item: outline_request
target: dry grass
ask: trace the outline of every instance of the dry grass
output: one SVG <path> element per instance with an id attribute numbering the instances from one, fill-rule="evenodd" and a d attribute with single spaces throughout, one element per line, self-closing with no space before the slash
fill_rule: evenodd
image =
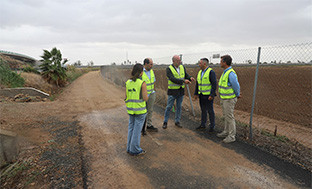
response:
<path id="1" fill-rule="evenodd" d="M 20 74 L 25 80 L 25 87 L 32 87 L 42 91 L 51 95 L 53 92 L 55 87 L 47 82 L 47 81 L 43 79 L 41 75 L 36 74 L 32 73 L 28 73 L 24 72 Z"/>
<path id="2" fill-rule="evenodd" d="M 7 62 L 10 68 L 13 69 L 19 69 L 28 65 L 27 63 L 21 61 L 10 57 L 11 56 L 5 56 L 7 55 L 0 54 L 0 59 L 1 59 L 5 62 Z"/>

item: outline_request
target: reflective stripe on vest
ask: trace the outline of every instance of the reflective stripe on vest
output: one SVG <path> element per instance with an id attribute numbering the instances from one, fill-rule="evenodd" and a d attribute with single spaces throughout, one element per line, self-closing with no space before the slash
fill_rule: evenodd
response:
<path id="1" fill-rule="evenodd" d="M 169 67 L 174 77 L 178 79 L 184 79 L 185 77 L 185 71 L 183 66 L 181 64 L 179 67 L 180 73 L 179 75 L 175 68 L 171 65 Z M 168 80 L 168 89 L 180 89 L 180 87 L 184 88 L 185 86 L 184 82 L 182 85 L 177 84 L 173 82 L 167 78 Z"/>
<path id="2" fill-rule="evenodd" d="M 135 82 L 130 79 L 126 82 L 126 97 L 127 95 L 126 101 L 125 99 L 128 114 L 132 114 L 130 115 L 137 114 L 143 114 L 147 112 L 146 107 L 146 102 L 142 99 L 140 99 L 141 89 L 143 82 L 141 79 L 136 79 L 136 81 Z"/>
<path id="3" fill-rule="evenodd" d="M 153 92 L 154 90 L 155 76 L 153 71 L 151 68 L 150 73 L 150 75 L 151 79 L 148 79 L 150 78 L 146 75 L 145 71 L 143 71 L 142 80 L 146 82 L 147 88 L 147 93 L 149 94 Z"/>
<path id="4" fill-rule="evenodd" d="M 232 87 L 228 86 L 229 76 L 230 72 L 234 72 L 236 75 L 236 73 L 232 68 L 230 69 L 225 73 L 223 71 L 223 73 L 220 78 L 219 83 L 219 90 L 220 98 L 223 99 L 231 99 L 236 97 L 236 96 Z"/>
<path id="5" fill-rule="evenodd" d="M 197 79 L 198 85 L 198 94 L 209 95 L 211 94 L 211 91 L 212 87 L 209 79 L 210 71 L 213 69 L 209 68 L 208 68 L 204 74 L 202 78 L 201 75 L 202 75 L 202 71 L 201 69 L 198 73 Z"/>

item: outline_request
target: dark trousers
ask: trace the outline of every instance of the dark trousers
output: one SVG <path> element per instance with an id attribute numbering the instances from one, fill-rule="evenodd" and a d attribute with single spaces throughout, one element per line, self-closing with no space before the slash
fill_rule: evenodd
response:
<path id="1" fill-rule="evenodd" d="M 214 128 L 215 126 L 215 115 L 213 107 L 213 100 L 208 100 L 209 95 L 204 95 L 200 94 L 199 96 L 199 100 L 201 111 L 201 126 L 206 126 L 207 118 L 207 113 L 209 114 L 210 128 Z"/>

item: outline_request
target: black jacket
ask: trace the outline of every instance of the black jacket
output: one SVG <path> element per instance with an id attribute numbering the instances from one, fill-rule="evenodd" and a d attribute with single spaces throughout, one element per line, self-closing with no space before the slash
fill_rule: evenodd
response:
<path id="1" fill-rule="evenodd" d="M 182 66 L 184 67 L 185 74 L 185 78 L 183 79 L 179 79 L 174 77 L 173 74 L 170 69 L 169 66 L 166 69 L 166 75 L 168 79 L 177 84 L 182 85 L 184 83 L 184 79 L 186 79 L 190 80 L 191 76 L 187 74 L 185 67 L 186 66 Z M 179 96 L 184 95 L 184 88 L 180 87 L 179 89 L 168 89 L 167 93 L 168 95 Z M 174 69 L 176 69 L 174 65 L 172 63 L 172 67 L 173 65 Z"/>

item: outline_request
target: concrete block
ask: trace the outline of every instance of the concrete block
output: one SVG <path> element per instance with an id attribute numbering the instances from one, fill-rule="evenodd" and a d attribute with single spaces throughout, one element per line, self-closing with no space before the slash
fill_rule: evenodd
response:
<path id="1" fill-rule="evenodd" d="M 7 130 L 0 129 L 0 167 L 1 167 L 6 164 L 9 163 L 13 162 L 17 157 L 19 152 L 17 140 L 17 134 L 10 131 L 5 131 Z"/>
<path id="2" fill-rule="evenodd" d="M 44 92 L 34 88 L 29 87 L 26 87 L 22 88 L 10 88 L 0 89 L 0 96 L 12 97 L 12 98 L 18 94 L 23 94 L 31 96 L 39 96 L 43 98 L 48 98 L 49 96 L 49 94 L 45 93 Z"/>

